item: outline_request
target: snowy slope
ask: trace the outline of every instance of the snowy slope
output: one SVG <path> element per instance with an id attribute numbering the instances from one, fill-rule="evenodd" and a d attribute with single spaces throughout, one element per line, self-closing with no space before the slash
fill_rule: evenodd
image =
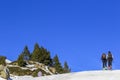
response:
<path id="1" fill-rule="evenodd" d="M 79 72 L 66 74 L 56 75 L 49 76 L 41 77 L 34 78 L 30 76 L 25 76 L 17 77 L 19 76 L 12 77 L 12 80 L 120 80 L 120 70 L 116 70 L 112 71 L 89 71 Z M 5 79 L 1 79 L 0 77 L 0 80 L 4 80 Z"/>

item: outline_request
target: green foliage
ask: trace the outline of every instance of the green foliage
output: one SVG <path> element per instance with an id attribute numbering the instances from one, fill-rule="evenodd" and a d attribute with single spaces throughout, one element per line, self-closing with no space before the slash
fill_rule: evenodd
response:
<path id="1" fill-rule="evenodd" d="M 45 49 L 46 48 L 41 47 L 40 48 L 38 44 L 35 44 L 34 50 L 31 56 L 31 60 L 41 63 L 45 64 L 46 65 L 52 65 L 52 60 L 50 54 L 50 52 Z"/>
<path id="2" fill-rule="evenodd" d="M 38 72 L 41 71 L 42 72 L 42 76 L 47 75 L 51 75 L 47 73 L 41 69 L 39 69 L 32 71 L 28 69 L 22 69 L 19 67 L 8 67 L 9 70 L 11 74 L 19 76 L 30 75 L 34 76 L 32 77 L 37 77 L 38 76 Z"/>
<path id="3" fill-rule="evenodd" d="M 30 75 L 32 74 L 32 71 L 27 69 L 27 70 L 22 69 L 19 67 L 8 67 L 9 70 L 11 74 L 19 76 Z"/>
<path id="4" fill-rule="evenodd" d="M 6 57 L 2 56 L 0 56 L 0 65 L 3 64 L 1 65 L 6 65 L 6 61 L 5 63 Z"/>
<path id="5" fill-rule="evenodd" d="M 43 55 L 42 57 L 42 61 L 41 61 L 43 64 L 51 66 L 52 64 L 52 60 L 50 54 L 51 53 L 48 51 L 46 51 L 48 50 L 42 47 L 40 48 Z"/>
<path id="6" fill-rule="evenodd" d="M 19 56 L 17 62 L 18 60 L 18 65 L 22 67 L 25 67 L 26 63 L 25 61 L 29 60 L 30 58 L 30 51 L 29 51 L 27 46 L 26 45 L 23 51 Z"/>
<path id="7" fill-rule="evenodd" d="M 38 74 L 39 70 L 38 69 L 32 73 L 33 78 L 34 77 L 38 77 Z"/>
<path id="8" fill-rule="evenodd" d="M 26 63 L 23 58 L 24 58 L 23 54 L 20 54 L 17 61 L 18 61 L 18 65 L 21 67 L 25 67 Z"/>
<path id="9" fill-rule="evenodd" d="M 59 59 L 57 55 L 53 58 L 53 65 L 55 68 L 58 74 L 59 73 L 61 74 L 64 73 L 63 69 L 60 62 L 59 63 Z"/>
<path id="10" fill-rule="evenodd" d="M 64 62 L 64 66 L 63 70 L 64 68 L 64 73 L 69 73 L 70 71 L 69 67 L 66 61 Z"/>
<path id="11" fill-rule="evenodd" d="M 38 44 L 36 43 L 34 47 L 34 48 L 33 52 L 31 56 L 31 60 L 38 62 L 41 62 L 42 60 L 42 56 L 43 56 L 40 49 Z"/>
<path id="12" fill-rule="evenodd" d="M 24 60 L 29 60 L 30 58 L 30 51 L 29 51 L 27 46 L 26 45 L 23 52 L 22 52 Z"/>
<path id="13" fill-rule="evenodd" d="M 16 62 L 10 64 L 17 65 L 21 66 L 19 67 L 24 67 L 28 64 L 25 63 L 29 62 L 29 60 L 45 64 L 45 65 L 54 67 L 57 73 L 63 74 L 61 73 L 66 73 L 70 72 L 69 66 L 68 66 L 67 62 L 64 63 L 64 67 L 62 67 L 61 62 L 60 64 L 59 57 L 57 55 L 52 59 L 49 51 L 43 47 L 38 47 L 40 46 L 36 43 L 34 47 L 34 49 L 31 55 L 30 52 L 31 51 L 29 51 L 27 46 L 26 45 L 23 51 L 19 56 Z M 18 72 L 18 75 L 31 75 L 35 77 L 36 77 L 39 71 L 41 71 L 43 74 L 48 75 L 50 75 L 44 71 L 40 69 L 34 70 L 36 71 L 25 70 L 21 70 L 21 68 L 17 67 L 13 68 L 10 68 L 10 70 L 12 74 L 17 74 Z M 4 63 L 5 59 L 3 59 L 1 60 L 4 65 Z"/>
<path id="14" fill-rule="evenodd" d="M 38 70 L 33 71 L 32 76 L 34 77 L 38 77 L 38 72 L 41 71 L 42 72 L 42 76 L 47 75 L 51 75 L 45 72 L 45 71 L 41 69 L 36 69 Z"/>

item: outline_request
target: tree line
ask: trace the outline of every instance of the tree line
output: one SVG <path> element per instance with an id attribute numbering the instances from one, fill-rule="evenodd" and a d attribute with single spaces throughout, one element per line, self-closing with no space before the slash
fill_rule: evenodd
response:
<path id="1" fill-rule="evenodd" d="M 33 61 L 45 64 L 45 65 L 53 67 L 56 69 L 56 72 L 61 74 L 62 73 L 67 73 L 71 71 L 66 61 L 65 60 L 63 67 L 60 61 L 59 62 L 59 58 L 58 55 L 55 55 L 52 59 L 51 56 L 50 51 L 49 51 L 43 47 L 39 46 L 39 45 L 37 42 L 34 47 L 34 49 L 32 53 L 31 54 L 28 48 L 28 46 L 25 46 L 23 51 L 22 52 L 18 57 L 17 62 L 18 60 L 18 65 L 22 67 L 24 67 L 26 65 L 26 61 L 30 60 Z"/>

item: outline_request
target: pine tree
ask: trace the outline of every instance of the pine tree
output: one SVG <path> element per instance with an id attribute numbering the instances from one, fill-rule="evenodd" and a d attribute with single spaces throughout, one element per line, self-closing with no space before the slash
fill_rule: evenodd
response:
<path id="1" fill-rule="evenodd" d="M 18 60 L 18 65 L 22 67 L 24 67 L 26 64 L 27 60 L 31 59 L 30 58 L 30 51 L 29 51 L 27 46 L 26 45 L 23 51 L 19 56 L 17 62 Z"/>
<path id="2" fill-rule="evenodd" d="M 53 64 L 52 59 L 50 55 L 50 52 L 48 50 L 46 53 L 45 60 L 44 61 L 45 65 L 52 66 L 52 62 Z"/>
<path id="3" fill-rule="evenodd" d="M 24 58 L 23 54 L 20 54 L 17 61 L 18 61 L 18 65 L 21 67 L 25 67 L 26 63 L 24 60 Z"/>
<path id="4" fill-rule="evenodd" d="M 23 52 L 22 52 L 24 60 L 29 60 L 30 58 L 30 51 L 29 51 L 27 46 L 26 45 Z"/>
<path id="5" fill-rule="evenodd" d="M 66 61 L 64 63 L 64 73 L 69 73 L 70 71 L 69 67 Z"/>
<path id="6" fill-rule="evenodd" d="M 60 62 L 59 63 L 59 59 L 57 55 L 53 58 L 53 65 L 55 68 L 58 74 L 59 72 L 60 74 L 63 73 L 63 69 Z"/>
<path id="7" fill-rule="evenodd" d="M 5 59 L 6 61 L 6 57 L 2 56 L 0 56 L 0 65 L 4 65 L 5 67 L 6 64 Z"/>
<path id="8" fill-rule="evenodd" d="M 52 60 L 50 54 L 49 50 L 48 52 L 47 50 L 48 49 L 46 49 L 42 47 L 41 46 L 41 51 L 43 56 L 42 57 L 42 63 L 46 64 L 44 65 L 52 66 Z"/>
<path id="9" fill-rule="evenodd" d="M 42 60 L 42 56 L 43 56 L 41 52 L 41 50 L 38 44 L 36 43 L 34 47 L 34 50 L 31 56 L 31 60 L 38 62 L 42 63 L 41 62 Z"/>

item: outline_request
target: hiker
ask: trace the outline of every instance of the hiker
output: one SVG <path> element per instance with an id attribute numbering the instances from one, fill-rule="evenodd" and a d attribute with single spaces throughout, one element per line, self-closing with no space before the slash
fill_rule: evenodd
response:
<path id="1" fill-rule="evenodd" d="M 112 69 L 112 65 L 113 57 L 111 52 L 109 51 L 107 56 L 108 68 L 109 70 Z"/>
<path id="2" fill-rule="evenodd" d="M 103 65 L 103 69 L 106 69 L 107 65 L 107 61 L 106 54 L 104 52 L 101 57 L 101 58 Z"/>

